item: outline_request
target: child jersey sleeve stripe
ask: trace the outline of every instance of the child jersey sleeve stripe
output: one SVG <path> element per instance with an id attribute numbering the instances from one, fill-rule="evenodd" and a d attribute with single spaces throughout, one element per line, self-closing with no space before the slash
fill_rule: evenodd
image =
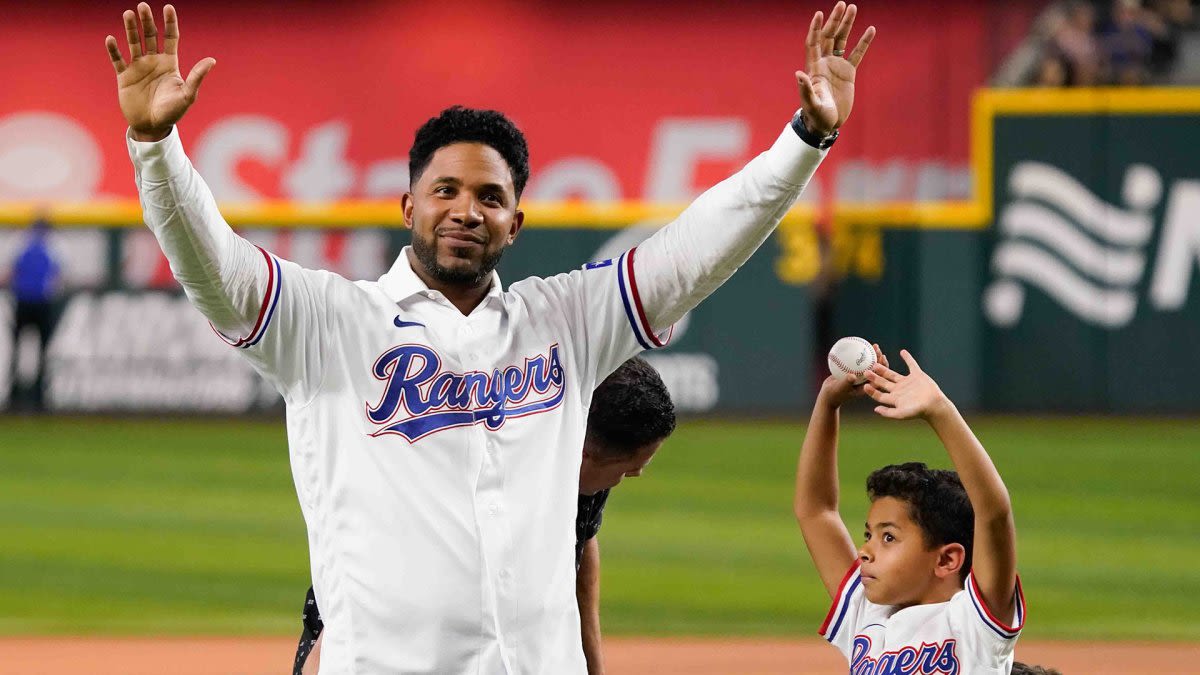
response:
<path id="1" fill-rule="evenodd" d="M 856 560 L 846 574 L 839 586 L 838 592 L 824 621 L 817 632 L 833 644 L 838 637 L 850 608 L 854 595 L 861 585 L 861 577 L 859 573 L 860 562 Z"/>
<path id="2" fill-rule="evenodd" d="M 1015 625 L 1011 626 L 997 618 L 987 606 L 983 598 L 973 573 L 968 576 L 967 591 L 977 616 L 986 627 L 1002 639 L 1007 640 L 1015 639 L 1023 628 L 1025 617 L 1025 610 L 1023 593 L 1019 577 L 1017 579 L 1015 589 L 1015 602 L 1014 621 Z"/>

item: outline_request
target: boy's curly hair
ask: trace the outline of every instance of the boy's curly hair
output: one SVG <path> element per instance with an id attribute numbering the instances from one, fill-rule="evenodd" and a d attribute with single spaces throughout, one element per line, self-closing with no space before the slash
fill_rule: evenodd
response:
<path id="1" fill-rule="evenodd" d="M 922 529 L 927 547 L 931 549 L 951 543 L 961 544 L 965 549 L 965 560 L 959 576 L 964 580 L 971 569 L 974 521 L 973 509 L 962 482 L 955 471 L 932 469 L 920 461 L 886 466 L 871 473 L 866 482 L 868 496 L 872 502 L 882 497 L 892 497 L 908 503 L 911 519 Z"/>

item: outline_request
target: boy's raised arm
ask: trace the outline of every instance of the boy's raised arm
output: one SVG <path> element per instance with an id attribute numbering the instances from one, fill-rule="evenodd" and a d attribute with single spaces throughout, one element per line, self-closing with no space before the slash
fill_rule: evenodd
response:
<path id="1" fill-rule="evenodd" d="M 1016 596 L 1016 535 L 1009 494 L 990 457 L 952 402 L 905 349 L 900 354 L 909 367 L 909 375 L 902 376 L 884 365 L 877 365 L 868 375 L 867 394 L 880 404 L 874 410 L 882 416 L 894 419 L 923 418 L 930 424 L 947 451 L 971 502 L 975 518 L 972 572 L 980 594 L 994 615 L 1006 621 L 1014 615 Z"/>
<path id="2" fill-rule="evenodd" d="M 857 555 L 853 540 L 839 513 L 839 485 L 837 469 L 837 450 L 840 408 L 844 403 L 862 394 L 862 390 L 854 387 L 849 377 L 843 380 L 831 376 L 826 379 L 817 398 L 799 458 L 794 501 L 794 511 L 813 562 L 831 598 L 836 597 L 840 583 Z M 875 345 L 877 357 L 887 363 L 879 348 Z"/>

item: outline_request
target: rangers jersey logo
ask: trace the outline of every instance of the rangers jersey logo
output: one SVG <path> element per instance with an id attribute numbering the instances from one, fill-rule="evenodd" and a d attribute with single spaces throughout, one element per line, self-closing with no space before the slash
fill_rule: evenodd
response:
<path id="1" fill-rule="evenodd" d="M 417 344 L 406 344 L 391 348 L 377 359 L 372 369 L 374 377 L 387 383 L 383 395 L 374 407 L 367 403 L 366 413 L 370 422 L 381 427 L 370 435 L 397 434 L 411 442 L 445 429 L 482 423 L 490 430 L 499 429 L 509 419 L 545 412 L 558 407 L 563 400 L 565 376 L 559 357 L 559 344 L 552 345 L 546 354 L 526 359 L 523 367 L 511 366 L 486 372 L 473 371 L 465 373 L 442 372 L 440 355 L 428 346 Z"/>
<path id="2" fill-rule="evenodd" d="M 869 637 L 860 634 L 854 638 L 853 652 L 850 662 L 850 675 L 933 675 L 937 674 L 956 675 L 961 671 L 955 651 L 956 640 L 950 639 L 935 644 L 923 643 L 919 649 L 909 646 L 894 652 L 886 652 L 875 658 L 869 656 L 871 649 L 871 641 Z"/>

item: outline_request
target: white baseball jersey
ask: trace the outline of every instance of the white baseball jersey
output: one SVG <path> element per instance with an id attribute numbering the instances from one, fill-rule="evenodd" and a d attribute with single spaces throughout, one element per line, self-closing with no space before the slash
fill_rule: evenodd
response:
<path id="1" fill-rule="evenodd" d="M 818 633 L 848 657 L 851 675 L 1009 675 L 1013 663 L 1015 643 L 1024 623 L 1026 607 L 1018 578 L 1015 591 L 1016 604 L 1011 624 L 996 618 L 983 601 L 973 575 L 968 575 L 964 588 L 946 602 L 912 606 L 901 609 L 872 603 L 866 599 L 857 560 L 841 583 L 837 596 Z"/>
<path id="2" fill-rule="evenodd" d="M 804 144 L 788 127 L 773 146 L 732 177 L 702 195 L 680 218 L 622 256 L 554 277 L 526 279 L 505 289 L 494 272 L 487 297 L 466 316 L 413 273 L 408 248 L 380 280 L 352 282 L 332 273 L 304 269 L 248 243 L 229 230 L 208 190 L 185 156 L 176 131 L 159 143 L 128 142 L 145 216 L 190 300 L 285 398 L 291 470 L 308 531 L 312 576 L 325 627 L 320 673 L 541 674 L 585 674 L 575 590 L 573 548 L 578 476 L 588 407 L 594 386 L 631 355 L 664 344 L 670 326 L 733 273 L 757 249 L 797 197 L 825 154 Z"/>

